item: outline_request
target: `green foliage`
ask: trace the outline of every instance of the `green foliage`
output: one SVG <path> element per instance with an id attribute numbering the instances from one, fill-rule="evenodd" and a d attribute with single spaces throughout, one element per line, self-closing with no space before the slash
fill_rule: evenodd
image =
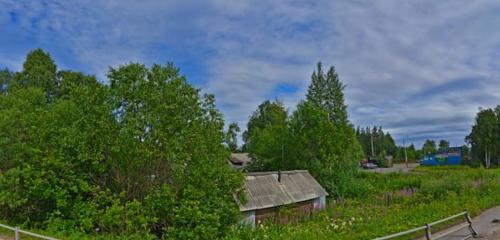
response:
<path id="1" fill-rule="evenodd" d="M 110 85 L 104 85 L 96 81 L 95 77 L 72 71 L 58 71 L 49 55 L 41 50 L 36 50 L 29 53 L 22 72 L 16 73 L 8 88 L 8 94 L 0 94 L 0 217 L 14 224 L 23 224 L 27 227 L 45 228 L 53 232 L 60 232 L 81 237 L 80 233 L 119 238 L 140 239 L 156 237 L 194 239 L 213 239 L 222 236 L 237 220 L 239 212 L 232 194 L 240 189 L 243 179 L 241 174 L 230 169 L 227 163 L 229 153 L 223 144 L 225 138 L 223 117 L 217 109 L 213 95 L 200 96 L 199 90 L 192 87 L 172 64 L 147 66 L 133 63 L 109 70 Z"/>
<path id="2" fill-rule="evenodd" d="M 358 160 L 361 159 L 361 148 L 356 139 L 353 130 L 349 126 L 336 124 L 329 119 L 327 112 L 307 102 L 303 102 L 298 105 L 297 109 L 292 116 L 290 122 L 290 127 L 293 140 L 290 150 L 290 155 L 292 168 L 303 169 L 308 169 L 315 178 L 334 196 L 341 196 L 345 194 L 350 185 L 350 180 L 357 169 Z"/>
<path id="3" fill-rule="evenodd" d="M 12 79 L 14 74 L 6 68 L 2 70 L 0 70 L 0 94 L 6 92 L 10 82 Z"/>
<path id="4" fill-rule="evenodd" d="M 499 204 L 500 194 L 500 187 L 499 189 L 500 169 L 489 170 L 464 167 L 433 167 L 431 168 L 417 168 L 418 174 L 395 174 L 360 173 L 355 177 L 356 185 L 364 186 L 348 198 L 330 201 L 326 210 L 315 214 L 312 219 L 295 224 L 279 225 L 268 223 L 258 224 L 255 230 L 244 228 L 234 228 L 225 239 L 363 239 L 371 239 L 407 230 L 462 212 L 466 208 L 474 215 L 484 210 Z M 451 221 L 433 228 L 433 232 L 456 223 Z M 423 235 L 423 231 L 409 236 L 403 239 L 415 239 Z"/>
<path id="5" fill-rule="evenodd" d="M 247 131 L 243 135 L 245 142 L 245 148 L 255 160 L 249 165 L 250 170 L 282 170 L 307 169 L 322 184 L 332 196 L 343 196 L 348 195 L 352 184 L 352 178 L 357 170 L 358 161 L 362 159 L 362 150 L 354 131 L 347 118 L 347 108 L 344 102 L 343 92 L 344 88 L 332 66 L 326 75 L 322 71 L 320 62 L 317 71 L 313 72 L 312 80 L 307 96 L 307 100 L 299 103 L 295 112 L 289 118 L 282 103 L 266 101 L 260 105 L 250 118 Z"/>
<path id="6" fill-rule="evenodd" d="M 257 110 L 253 112 L 247 124 L 247 130 L 243 134 L 243 139 L 245 142 L 245 146 L 251 143 L 254 133 L 254 131 L 265 128 L 269 126 L 280 125 L 286 125 L 288 115 L 282 102 L 278 101 L 279 100 L 272 102 L 267 100 L 258 106 Z"/>
<path id="7" fill-rule="evenodd" d="M 418 150 L 416 150 L 414 145 L 413 143 L 406 147 L 406 156 L 409 162 L 414 162 L 422 158 L 422 152 Z M 405 150 L 404 146 L 399 146 L 398 145 L 397 150 L 395 157 L 395 160 L 399 162 L 404 162 L 405 160 Z"/>
<path id="8" fill-rule="evenodd" d="M 237 135 L 240 131 L 240 129 L 237 123 L 236 122 L 232 122 L 234 123 L 229 124 L 228 129 L 225 135 L 225 142 L 231 152 L 235 152 L 238 150 L 238 146 Z"/>
<path id="9" fill-rule="evenodd" d="M 386 155 L 395 156 L 397 152 L 397 147 L 394 140 L 388 131 L 384 133 L 381 126 L 372 128 L 368 127 L 364 128 L 359 128 L 359 125 L 356 131 L 356 135 L 359 142 L 362 146 L 364 152 L 364 156 L 374 156 L 372 157 L 378 156 L 382 153 L 386 153 L 381 155 L 386 156 Z M 372 152 L 372 140 L 373 142 L 373 155 Z"/>
<path id="10" fill-rule="evenodd" d="M 436 145 L 435 141 L 431 139 L 427 139 L 424 143 L 422 148 L 423 154 L 436 153 L 437 151 Z"/>
<path id="11" fill-rule="evenodd" d="M 327 112 L 329 119 L 339 124 L 347 124 L 348 122 L 347 105 L 345 104 L 343 91 L 345 87 L 341 81 L 333 66 L 331 66 L 325 75 L 322 69 L 322 63 L 318 61 L 317 68 L 313 73 L 311 78 L 312 80 L 307 92 L 306 99 L 312 105 L 320 108 Z"/>
<path id="12" fill-rule="evenodd" d="M 439 151 L 445 151 L 448 147 L 449 149 L 450 145 L 449 141 L 448 141 L 444 139 L 442 139 L 441 141 L 440 139 L 439 146 Z"/>
<path id="13" fill-rule="evenodd" d="M 48 53 L 45 52 L 41 49 L 36 49 L 28 53 L 26 60 L 23 65 L 23 71 L 16 73 L 13 79 L 9 85 L 9 88 L 13 90 L 15 89 L 31 87 L 37 88 L 41 88 L 46 93 L 49 98 L 55 94 L 57 86 L 57 81 L 56 76 L 57 72 L 57 68 L 54 62 Z"/>
<path id="14" fill-rule="evenodd" d="M 249 169 L 254 170 L 275 170 L 288 168 L 288 163 L 284 163 L 283 160 L 288 161 L 289 149 L 291 137 L 290 136 L 288 126 L 288 115 L 282 102 L 276 101 L 274 102 L 266 101 L 259 105 L 257 110 L 252 114 L 247 125 L 247 129 L 243 134 L 243 138 L 245 142 L 244 150 L 249 152 L 255 160 L 251 162 Z"/>
<path id="15" fill-rule="evenodd" d="M 466 137 L 466 141 L 471 144 L 471 149 L 472 157 L 476 160 L 482 160 L 484 166 L 490 167 L 492 159 L 497 160 L 496 163 L 499 167 L 500 165 L 500 106 L 498 106 L 494 109 L 480 109 L 476 116 L 474 125 L 472 126 L 471 133 Z"/>

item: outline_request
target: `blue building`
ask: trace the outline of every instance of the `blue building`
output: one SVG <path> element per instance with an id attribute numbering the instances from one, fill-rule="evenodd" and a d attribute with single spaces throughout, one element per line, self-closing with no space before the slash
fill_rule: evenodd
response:
<path id="1" fill-rule="evenodd" d="M 458 165 L 462 164 L 462 148 L 460 147 L 451 147 L 444 150 L 446 151 L 441 151 L 436 154 L 427 154 L 420 162 L 421 165 L 426 166 L 431 166 L 452 165 Z"/>

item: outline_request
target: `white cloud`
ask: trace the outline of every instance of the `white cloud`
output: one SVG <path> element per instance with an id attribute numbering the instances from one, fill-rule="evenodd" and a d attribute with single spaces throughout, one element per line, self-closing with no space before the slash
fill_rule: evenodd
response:
<path id="1" fill-rule="evenodd" d="M 0 23 L 4 22 L 5 15 L 10 9 L 21 14 L 20 31 L 37 31 L 36 41 L 52 41 L 57 34 L 79 60 L 102 78 L 108 66 L 134 61 L 150 63 L 173 60 L 168 54 L 175 52 L 191 56 L 206 74 L 198 85 L 215 94 L 228 120 L 245 124 L 251 112 L 264 100 L 274 97 L 273 89 L 280 84 L 295 86 L 299 91 L 280 96 L 291 109 L 303 97 L 311 74 L 318 59 L 329 65 L 333 64 L 347 86 L 346 97 L 354 125 L 381 125 L 392 132 L 398 139 L 407 134 L 418 143 L 425 137 L 447 137 L 455 144 L 461 144 L 479 106 L 491 106 L 500 102 L 498 79 L 499 73 L 500 32 L 496 31 L 500 21 L 500 3 L 493 1 L 399 1 L 395 0 L 373 1 L 274 1 L 262 2 L 215 0 L 211 1 L 126 1 L 44 2 L 34 1 L 28 4 L 11 1 L 1 2 Z M 469 88 L 446 88 L 448 84 L 465 77 L 481 83 Z M 166 51 L 160 58 L 156 51 Z M 457 85 L 468 85 L 461 81 Z"/>

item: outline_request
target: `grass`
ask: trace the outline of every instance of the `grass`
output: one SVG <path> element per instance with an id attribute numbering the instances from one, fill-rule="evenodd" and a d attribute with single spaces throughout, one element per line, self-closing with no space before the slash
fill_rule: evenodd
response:
<path id="1" fill-rule="evenodd" d="M 234 227 L 225 239 L 298 239 L 302 240 L 313 239 L 371 239 L 414 228 L 450 216 L 468 209 L 473 216 L 478 214 L 484 210 L 500 204 L 500 169 L 481 169 L 458 166 L 456 167 L 420 167 L 410 174 L 398 173 L 384 174 L 361 172 L 351 182 L 349 197 L 343 199 L 329 200 L 326 210 L 318 212 L 310 219 L 291 224 L 283 225 L 268 223 L 259 223 L 255 230 L 242 226 Z M 48 231 L 33 231 L 35 232 L 62 239 L 118 239 L 141 239 L 136 236 L 127 237 L 86 235 L 82 233 L 75 233 L 71 236 L 62 236 L 58 233 L 52 233 Z M 433 227 L 433 232 L 462 220 L 459 219 Z M 8 232 L 0 229 L 0 235 L 13 236 L 13 232 Z M 411 239 L 425 233 L 420 233 L 399 239 Z"/>
<path id="2" fill-rule="evenodd" d="M 468 209 L 474 216 L 484 210 L 500 204 L 500 169 L 485 170 L 460 166 L 458 167 L 425 167 L 417 168 L 416 172 L 411 174 L 403 174 L 397 173 L 384 175 L 375 173 L 360 173 L 353 182 L 351 197 L 342 200 L 330 201 L 326 210 L 318 213 L 312 219 L 295 224 L 283 225 L 278 225 L 266 223 L 260 224 L 253 230 L 243 227 L 235 228 L 227 239 L 364 239 L 371 239 L 414 228 L 450 216 Z M 433 232 L 455 222 L 454 221 L 433 227 Z M 402 239 L 411 239 L 414 235 L 401 238 Z"/>

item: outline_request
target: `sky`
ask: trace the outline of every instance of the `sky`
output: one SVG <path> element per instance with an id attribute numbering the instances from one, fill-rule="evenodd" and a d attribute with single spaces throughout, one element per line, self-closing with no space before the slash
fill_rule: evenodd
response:
<path id="1" fill-rule="evenodd" d="M 461 145 L 469 132 L 479 107 L 488 108 L 500 103 L 500 1 L 440 0 L 407 1 L 393 0 L 363 1 L 356 0 L 336 1 L 325 0 L 309 1 L 234 1 L 230 0 L 134 1 L 22 1 L 0 0 L 0 67 L 19 71 L 27 53 L 34 48 L 42 48 L 50 53 L 60 69 L 70 69 L 96 75 L 100 81 L 107 83 L 106 73 L 109 68 L 132 62 L 139 62 L 147 64 L 173 62 L 190 81 L 204 92 L 215 94 L 218 106 L 228 122 L 236 122 L 244 129 L 250 114 L 265 100 L 280 99 L 291 112 L 300 100 L 304 99 L 311 75 L 318 61 L 322 61 L 324 66 L 334 66 L 346 88 L 345 95 L 351 121 L 355 126 L 380 125 L 390 132 L 399 144 L 407 136 L 408 141 L 420 146 L 424 139 L 447 139 L 454 145 Z"/>

